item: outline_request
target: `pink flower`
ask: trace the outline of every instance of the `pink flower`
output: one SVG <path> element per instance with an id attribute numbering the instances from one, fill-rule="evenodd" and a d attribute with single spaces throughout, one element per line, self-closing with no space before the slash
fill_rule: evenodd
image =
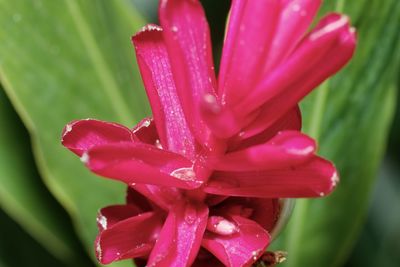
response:
<path id="1" fill-rule="evenodd" d="M 320 0 L 281 0 L 255 1 L 233 0 L 229 24 L 222 57 L 218 81 L 214 74 L 208 25 L 200 3 L 196 0 L 161 0 L 159 12 L 161 26 L 149 25 L 132 38 L 140 69 L 153 112 L 153 118 L 144 119 L 132 130 L 121 125 L 89 119 L 69 123 L 64 130 L 61 143 L 80 157 L 91 171 L 102 176 L 124 182 L 128 185 L 127 204 L 107 207 L 101 210 L 97 219 L 100 231 L 96 241 L 96 250 L 99 261 L 104 264 L 123 259 L 135 258 L 138 263 L 147 261 L 147 266 L 216 266 L 250 266 L 261 256 L 271 240 L 271 232 L 275 229 L 281 213 L 280 198 L 318 197 L 330 194 L 338 181 L 336 169 L 330 162 L 316 155 L 316 143 L 301 132 L 301 119 L 298 102 L 314 88 L 345 65 L 352 56 L 355 46 L 355 35 L 347 17 L 337 14 L 328 14 L 310 33 L 306 33 L 320 5 Z"/>

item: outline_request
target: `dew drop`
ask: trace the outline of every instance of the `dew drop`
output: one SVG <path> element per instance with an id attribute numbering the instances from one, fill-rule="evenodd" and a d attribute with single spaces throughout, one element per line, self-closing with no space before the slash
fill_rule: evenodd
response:
<path id="1" fill-rule="evenodd" d="M 307 155 L 313 152 L 314 151 L 314 147 L 312 146 L 307 146 L 307 147 L 299 149 L 297 148 L 289 148 L 287 151 L 292 154 L 294 155 L 303 156 Z"/>
<path id="2" fill-rule="evenodd" d="M 187 206 L 185 212 L 184 219 L 186 223 L 191 225 L 192 224 L 194 223 L 197 218 L 197 212 L 193 207 Z"/>
<path id="3" fill-rule="evenodd" d="M 215 229 L 216 233 L 218 233 L 222 235 L 231 235 L 234 233 L 238 232 L 238 229 L 235 224 L 229 221 L 224 219 L 219 222 L 215 224 Z"/>
<path id="4" fill-rule="evenodd" d="M 177 178 L 181 180 L 187 181 L 191 181 L 195 180 L 196 176 L 195 171 L 194 173 L 193 168 L 180 168 L 171 172 L 170 175 Z"/>

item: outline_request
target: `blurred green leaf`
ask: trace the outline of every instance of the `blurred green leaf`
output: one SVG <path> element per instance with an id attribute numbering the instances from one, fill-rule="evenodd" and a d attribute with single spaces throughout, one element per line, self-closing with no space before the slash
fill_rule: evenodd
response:
<path id="1" fill-rule="evenodd" d="M 122 123 L 131 127 L 149 111 L 142 84 L 136 65 L 130 38 L 144 23 L 132 7 L 128 0 L 98 1 L 71 0 L 67 1 L 40 0 L 30 1 L 19 0 L 15 1 L 0 0 L 0 79 L 10 99 L 32 136 L 35 155 L 46 184 L 72 216 L 79 232 L 88 250 L 93 254 L 93 241 L 97 232 L 95 221 L 96 212 L 102 206 L 123 202 L 125 186 L 90 174 L 82 165 L 78 159 L 60 145 L 61 130 L 70 120 L 90 117 Z"/>
<path id="2" fill-rule="evenodd" d="M 13 267 L 30 266 L 35 267 L 39 266 L 42 267 L 67 267 L 63 263 L 59 261 L 51 254 L 50 254 L 31 237 L 26 233 L 0 209 L 0 267 Z M 71 265 L 76 267 L 79 266 L 83 267 L 84 265 Z"/>
<path id="3" fill-rule="evenodd" d="M 44 186 L 36 169 L 29 143 L 29 137 L 26 131 L 5 95 L 1 87 L 0 89 L 0 130 L 0 172 L 0 206 L 45 247 L 58 258 L 69 264 L 78 265 L 81 260 L 81 247 L 75 236 L 68 217 L 47 190 Z"/>
<path id="4" fill-rule="evenodd" d="M 386 158 L 380 169 L 377 185 L 374 190 L 374 197 L 369 210 L 368 219 L 361 236 L 353 253 L 346 266 L 354 266 L 373 267 L 377 266 L 392 267 L 398 267 L 400 260 L 400 241 L 400 213 L 397 211 L 400 204 L 400 182 L 398 178 L 400 177 L 400 167 L 397 162 L 390 158 Z"/>
<path id="5" fill-rule="evenodd" d="M 396 99 L 395 80 L 399 72 L 400 52 L 400 2 L 396 0 L 346 1 L 345 12 L 350 15 L 359 35 L 358 48 L 352 63 L 342 72 L 309 97 L 302 105 L 304 117 L 304 130 L 320 141 L 320 154 L 333 161 L 339 169 L 341 182 L 335 192 L 330 196 L 323 199 L 298 201 L 292 218 L 283 235 L 274 243 L 273 248 L 287 250 L 289 254 L 287 263 L 281 266 L 340 266 L 349 254 L 361 229 L 369 201 L 370 194 L 385 147 L 389 128 L 393 115 Z M 332 7 L 335 1 L 326 1 L 325 5 Z"/>

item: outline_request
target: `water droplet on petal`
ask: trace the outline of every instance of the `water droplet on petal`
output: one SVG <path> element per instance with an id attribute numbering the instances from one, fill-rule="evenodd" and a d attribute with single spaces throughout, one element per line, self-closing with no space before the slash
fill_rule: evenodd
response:
<path id="1" fill-rule="evenodd" d="M 314 151 L 314 147 L 312 146 L 308 146 L 306 147 L 301 149 L 295 148 L 290 148 L 289 147 L 288 152 L 294 155 L 303 156 L 307 155 Z"/>
<path id="2" fill-rule="evenodd" d="M 211 216 L 208 221 L 207 226 L 207 230 L 214 233 L 221 235 L 227 236 L 239 232 L 237 225 L 233 222 L 223 217 L 219 216 Z"/>
<path id="3" fill-rule="evenodd" d="M 194 169 L 190 167 L 191 168 L 181 168 L 177 169 L 170 173 L 170 175 L 177 178 L 181 180 L 188 181 L 194 181 L 196 177 L 196 173 L 192 170 Z"/>
<path id="4" fill-rule="evenodd" d="M 197 213 L 196 209 L 191 206 L 187 206 L 185 210 L 185 213 L 184 218 L 186 223 L 189 224 L 193 224 L 197 218 Z"/>
<path id="5" fill-rule="evenodd" d="M 215 225 L 215 228 L 216 232 L 222 235 L 230 235 L 234 233 L 238 232 L 238 229 L 235 224 L 227 220 L 221 220 L 220 222 Z"/>

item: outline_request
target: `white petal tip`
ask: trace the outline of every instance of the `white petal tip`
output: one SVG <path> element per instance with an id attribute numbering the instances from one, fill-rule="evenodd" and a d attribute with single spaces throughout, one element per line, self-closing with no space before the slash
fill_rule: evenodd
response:
<path id="1" fill-rule="evenodd" d="M 87 164 L 89 161 L 89 156 L 87 152 L 84 152 L 80 158 L 81 162 L 84 162 L 82 163 Z"/>

